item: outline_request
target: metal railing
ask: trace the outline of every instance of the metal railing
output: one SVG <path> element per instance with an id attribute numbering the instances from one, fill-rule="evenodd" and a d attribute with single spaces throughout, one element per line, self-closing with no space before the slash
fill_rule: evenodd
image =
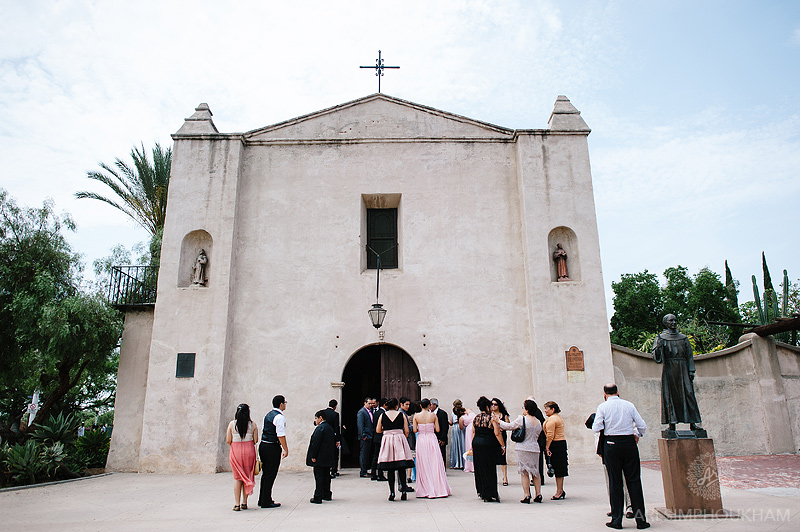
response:
<path id="1" fill-rule="evenodd" d="M 157 266 L 112 266 L 111 281 L 109 291 L 109 300 L 112 305 L 119 308 L 153 306 L 156 300 L 156 290 L 158 271 Z"/>

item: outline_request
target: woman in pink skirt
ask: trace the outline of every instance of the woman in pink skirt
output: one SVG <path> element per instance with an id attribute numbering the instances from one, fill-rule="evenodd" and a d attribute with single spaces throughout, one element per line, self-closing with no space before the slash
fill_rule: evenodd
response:
<path id="1" fill-rule="evenodd" d="M 235 502 L 234 511 L 247 510 L 247 497 L 253 493 L 254 481 L 254 468 L 256 460 L 256 451 L 255 444 L 257 440 L 258 428 L 250 418 L 250 410 L 248 404 L 240 404 L 237 408 L 235 418 L 228 425 L 226 435 L 226 442 L 231 446 L 229 458 L 234 478 L 234 490 Z"/>
<path id="2" fill-rule="evenodd" d="M 407 500 L 407 490 L 408 492 L 406 469 L 414 466 L 412 454 L 407 438 L 409 431 L 408 421 L 405 415 L 401 415 L 398 409 L 399 403 L 397 398 L 390 398 L 386 404 L 386 411 L 382 413 L 375 430 L 382 434 L 381 445 L 378 457 L 378 470 L 386 472 L 390 491 L 389 501 L 395 501 L 395 477 L 397 473 L 401 495 L 401 500 Z"/>
<path id="3" fill-rule="evenodd" d="M 427 399 L 423 399 L 420 404 L 422 411 L 416 414 L 413 419 L 413 427 L 417 434 L 416 453 L 417 481 L 416 494 L 417 498 L 431 498 L 446 497 L 451 494 L 451 489 L 448 483 L 441 451 L 435 433 L 439 428 L 437 416 L 428 410 L 431 402 Z"/>

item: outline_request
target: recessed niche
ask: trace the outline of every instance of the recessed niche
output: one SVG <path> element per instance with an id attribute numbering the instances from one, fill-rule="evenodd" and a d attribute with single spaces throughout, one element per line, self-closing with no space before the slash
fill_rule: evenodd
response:
<path id="1" fill-rule="evenodd" d="M 182 240 L 178 280 L 177 287 L 209 287 L 213 265 L 213 240 L 210 234 L 203 230 L 196 230 L 187 234 Z"/>
<path id="2" fill-rule="evenodd" d="M 577 238 L 574 232 L 569 227 L 561 226 L 551 230 L 548 236 L 548 246 L 551 282 L 559 282 L 559 278 L 557 264 L 554 255 L 558 250 L 559 243 L 562 249 L 566 254 L 566 265 L 569 281 L 580 281 L 581 277 L 580 256 Z"/>

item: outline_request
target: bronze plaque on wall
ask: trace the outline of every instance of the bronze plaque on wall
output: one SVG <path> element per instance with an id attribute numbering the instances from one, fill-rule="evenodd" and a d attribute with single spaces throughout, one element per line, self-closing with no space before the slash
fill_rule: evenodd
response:
<path id="1" fill-rule="evenodd" d="M 576 346 L 572 346 L 569 350 L 565 352 L 566 358 L 566 367 L 567 371 L 584 371 L 584 361 L 583 352 L 579 350 Z"/>

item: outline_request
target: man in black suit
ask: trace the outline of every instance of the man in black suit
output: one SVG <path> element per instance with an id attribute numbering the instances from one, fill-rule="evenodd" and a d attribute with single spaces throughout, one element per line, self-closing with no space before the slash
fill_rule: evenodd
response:
<path id="1" fill-rule="evenodd" d="M 446 457 L 446 448 L 448 440 L 450 417 L 448 413 L 439 408 L 439 403 L 437 398 L 430 398 L 430 411 L 436 415 L 440 430 L 435 433 L 439 444 L 445 469 L 448 467 L 448 461 Z"/>
<path id="2" fill-rule="evenodd" d="M 372 451 L 373 427 L 372 398 L 367 397 L 364 401 L 364 406 L 357 412 L 357 426 L 359 446 L 360 478 L 369 477 L 368 472 L 372 455 Z"/>
<path id="3" fill-rule="evenodd" d="M 339 476 L 338 470 L 339 456 L 339 451 L 341 443 L 340 418 L 339 413 L 335 411 L 338 404 L 336 399 L 329 400 L 329 406 L 325 411 L 326 422 L 333 428 L 336 442 L 336 450 L 334 463 L 331 468 L 330 473 L 332 478 Z"/>
<path id="4" fill-rule="evenodd" d="M 315 491 L 310 503 L 319 504 L 324 500 L 332 500 L 330 469 L 335 462 L 336 441 L 333 428 L 327 423 L 325 410 L 320 410 L 315 415 L 315 422 L 316 428 L 312 434 L 307 454 L 306 465 L 313 467 L 315 482 Z"/>
<path id="5" fill-rule="evenodd" d="M 382 414 L 386 411 L 385 406 L 388 401 L 387 397 L 380 399 L 379 407 L 373 413 L 373 428 L 372 451 L 372 458 L 371 462 L 372 472 L 371 480 L 376 481 L 386 481 L 387 479 L 383 473 L 379 474 L 378 467 L 378 457 L 380 450 L 383 434 L 376 431 L 378 422 Z"/>

